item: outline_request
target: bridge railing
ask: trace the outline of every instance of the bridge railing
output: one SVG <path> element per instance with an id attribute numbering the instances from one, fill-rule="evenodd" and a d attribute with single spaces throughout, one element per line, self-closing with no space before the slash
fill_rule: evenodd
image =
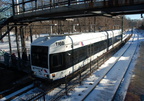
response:
<path id="1" fill-rule="evenodd" d="M 83 4 L 86 3 L 99 2 L 108 1 L 106 0 L 27 0 L 24 2 L 23 2 L 19 0 L 21 2 L 16 2 L 16 1 L 14 2 L 15 14 L 20 14 L 28 12 L 33 12 L 41 10 L 50 9 L 61 7 L 73 5 Z"/>
<path id="2" fill-rule="evenodd" d="M 9 7 L 6 7 L 0 10 L 0 22 L 4 21 L 6 19 L 11 17 L 12 15 L 13 17 L 12 6 Z"/>
<path id="3" fill-rule="evenodd" d="M 137 4 L 144 3 L 144 0 L 14 0 L 14 10 L 16 15 L 19 14 L 31 12 L 34 12 L 47 9 L 51 9 L 61 7 L 65 7 L 63 6 L 67 7 L 73 5 L 86 4 L 86 3 L 90 5 L 92 5 L 97 2 L 102 2 L 103 6 L 120 6 L 133 4 Z"/>

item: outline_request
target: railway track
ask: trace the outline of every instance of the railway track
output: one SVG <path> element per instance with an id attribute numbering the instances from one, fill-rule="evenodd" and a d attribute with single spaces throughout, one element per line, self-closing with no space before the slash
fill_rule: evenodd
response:
<path id="1" fill-rule="evenodd" d="M 45 96 L 47 94 L 49 94 L 49 97 L 46 98 L 48 99 L 50 100 L 54 98 L 54 96 L 51 96 L 58 93 L 59 92 L 61 92 L 61 88 L 63 85 L 62 83 L 65 81 L 61 80 L 59 81 L 50 82 L 34 81 L 33 83 L 22 88 L 1 98 L 0 101 L 10 100 L 13 101 L 18 101 L 22 100 L 27 101 L 34 101 L 41 98 L 44 99 L 45 99 L 44 95 Z M 2 92 L 0 93 L 3 93 L 8 92 L 6 91 Z"/>
<path id="2" fill-rule="evenodd" d="M 68 79 L 65 79 L 59 82 L 54 82 L 48 85 L 45 85 L 41 84 L 37 87 L 36 88 L 33 83 L 31 87 L 30 88 L 26 87 L 13 93 L 4 97 L 1 99 L 0 100 L 1 101 L 5 100 L 9 100 L 9 99 L 13 101 L 23 100 L 32 101 L 39 99 L 43 100 L 47 99 L 45 100 L 52 100 L 50 101 L 58 100 L 63 96 L 66 94 L 68 94 L 68 92 L 66 92 L 66 89 L 70 89 L 68 91 L 72 90 L 80 83 L 74 84 L 72 83 L 75 82 L 81 82 L 81 80 L 79 81 L 77 81 L 77 79 L 73 79 L 70 83 L 69 81 L 69 87 L 67 87 L 67 82 L 66 80 Z M 115 65 L 113 65 L 112 64 L 107 68 L 103 71 L 104 76 L 103 74 L 103 76 L 99 76 L 99 72 L 98 74 L 98 78 L 95 82 L 91 82 L 91 85 L 95 85 L 100 83 L 100 80 L 104 78 L 107 73 L 107 71 L 110 71 L 111 67 Z M 82 100 L 86 99 L 86 97 L 89 93 L 82 95 L 84 97 L 80 100 Z M 116 54 L 117 55 L 116 58 L 113 58 L 113 61 L 118 61 L 119 57 L 118 59 L 119 56 Z M 129 41 L 127 44 L 128 45 L 123 46 L 129 48 L 131 46 Z M 88 68 L 87 71 L 86 71 L 79 76 L 84 76 L 85 76 L 85 73 L 90 71 L 88 70 Z M 121 55 L 123 55 L 126 50 L 126 48 L 124 51 L 124 48 L 121 52 Z M 27 90 L 25 89 L 24 88 L 29 88 Z M 87 92 L 91 92 L 90 90 Z M 77 78 L 79 78 L 79 77 L 78 75 Z M 132 42 L 132 39 L 131 40 Z"/>
<path id="3" fill-rule="evenodd" d="M 29 90 L 34 88 L 34 85 L 32 84 L 29 85 L 23 88 L 12 93 L 1 98 L 0 101 L 11 100 L 20 95 L 21 94 L 25 93 L 25 92 L 29 91 Z"/>
<path id="4" fill-rule="evenodd" d="M 71 98 L 65 96 L 60 99 L 64 100 L 68 100 L 72 101 L 76 99 L 80 101 L 84 100 L 88 100 L 92 100 L 93 97 L 91 95 L 90 99 L 88 99 L 88 97 L 92 92 L 96 90 L 97 92 L 94 92 L 95 96 L 94 94 L 93 96 L 97 98 L 94 98 L 94 100 L 113 100 L 117 97 L 116 93 L 119 89 L 121 83 L 123 82 L 126 75 L 129 68 L 129 66 L 132 61 L 132 59 L 136 51 L 136 47 L 138 46 L 136 42 L 136 37 L 138 36 L 133 36 L 126 44 L 121 50 L 120 50 L 111 58 L 105 64 L 101 66 L 101 71 L 99 68 L 94 74 L 94 78 L 95 76 L 94 80 L 92 75 L 91 78 L 93 79 L 89 80 L 84 80 L 86 81 L 84 85 L 83 83 L 83 87 L 77 87 L 76 89 L 81 92 L 73 92 L 73 94 L 70 94 Z M 125 69 L 123 74 L 118 74 L 118 73 L 121 69 Z M 123 62 L 121 61 L 125 61 L 127 62 L 121 65 L 119 65 Z M 130 57 L 125 60 L 124 60 L 125 56 Z M 103 92 L 98 92 L 101 90 L 101 88 L 103 88 L 105 89 L 101 91 Z M 116 61 L 113 63 L 109 62 L 111 61 Z M 130 53 L 129 50 L 132 50 Z M 115 76 L 110 76 L 113 75 Z M 107 64 L 108 62 L 108 66 Z M 127 55 L 128 53 L 128 56 Z M 114 68 L 116 69 L 113 69 Z M 102 74 L 104 75 L 101 75 Z M 116 76 L 117 75 L 119 76 Z M 112 91 L 114 92 L 111 92 Z"/>
<path id="5" fill-rule="evenodd" d="M 106 100 L 110 101 L 115 100 L 116 94 L 116 92 L 118 92 L 120 86 L 123 82 L 124 78 L 125 78 L 128 71 L 134 55 L 136 51 L 138 45 L 137 44 L 135 36 L 134 36 L 132 40 L 131 38 L 131 44 L 129 41 L 128 44 L 129 44 L 122 53 L 121 55 L 116 61 L 113 65 L 101 79 L 101 80 L 98 81 L 100 82 L 95 83 L 95 86 L 80 100 L 90 101 L 88 100 L 94 99 L 98 101 L 103 100 L 105 101 Z M 95 95 L 94 97 L 92 94 L 93 92 Z M 124 72 L 121 72 L 121 70 L 122 68 L 123 69 L 122 71 Z"/>
<path id="6" fill-rule="evenodd" d="M 137 37 L 138 43 L 134 43 L 137 44 L 136 49 L 135 51 L 134 49 L 134 54 L 136 55 L 133 55 L 131 60 L 130 61 L 129 65 L 126 71 L 122 80 L 113 98 L 113 101 L 124 101 L 130 82 L 132 80 L 130 79 L 133 73 L 135 62 L 135 61 L 137 58 L 138 54 L 137 50 L 139 49 L 137 49 L 139 46 L 139 34 Z"/>

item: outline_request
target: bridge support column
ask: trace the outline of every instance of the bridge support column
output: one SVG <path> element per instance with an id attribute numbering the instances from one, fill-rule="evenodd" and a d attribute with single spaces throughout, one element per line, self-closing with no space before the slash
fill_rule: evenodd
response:
<path id="1" fill-rule="evenodd" d="M 17 63 L 16 66 L 19 71 L 20 69 L 20 53 L 19 44 L 18 40 L 19 42 L 18 35 L 18 31 L 17 26 L 15 26 L 15 30 L 16 40 L 17 49 L 18 59 L 16 63 Z M 15 23 L 14 23 L 15 25 L 17 24 Z"/>
<path id="2" fill-rule="evenodd" d="M 24 29 L 21 25 L 20 30 L 21 41 L 22 51 L 22 59 L 26 61 L 27 61 L 27 53 L 26 49 L 25 40 Z"/>
<path id="3" fill-rule="evenodd" d="M 8 31 L 8 35 L 9 45 L 9 50 L 10 54 L 12 54 L 11 43 L 10 33 Z M 9 28 L 9 23 L 7 26 L 7 30 L 11 30 Z"/>
<path id="4" fill-rule="evenodd" d="M 17 26 L 16 27 L 15 25 L 15 31 L 16 39 L 17 51 L 19 60 L 20 58 L 20 53 L 19 46 L 19 42 L 17 41 L 19 41 L 18 37 L 18 33 Z M 16 25 L 16 23 L 14 24 Z"/>
<path id="5" fill-rule="evenodd" d="M 32 27 L 31 26 L 29 27 L 30 31 L 30 36 L 31 44 L 33 42 L 32 33 Z"/>

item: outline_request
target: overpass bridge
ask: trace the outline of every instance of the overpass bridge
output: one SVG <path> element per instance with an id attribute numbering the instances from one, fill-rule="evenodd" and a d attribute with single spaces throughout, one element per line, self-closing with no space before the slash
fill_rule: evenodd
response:
<path id="1" fill-rule="evenodd" d="M 97 16 L 106 16 L 110 17 L 119 15 L 130 14 L 136 14 L 143 13 L 144 11 L 144 0 L 13 0 L 11 1 L 12 5 L 9 8 L 2 12 L 4 15 L 4 13 L 6 14 L 5 18 L 11 19 L 8 21 L 7 20 L 3 22 L 30 22 L 44 20 L 62 19 L 78 17 Z"/>
<path id="2" fill-rule="evenodd" d="M 104 16 L 111 17 L 119 15 L 132 14 L 140 14 L 144 13 L 144 0 L 11 0 L 7 7 L 7 5 L 4 7 L 6 8 L 0 9 L 0 29 L 9 24 L 10 23 L 14 23 L 15 26 L 17 26 L 17 23 L 29 23 L 37 21 L 52 20 L 59 19 L 74 18 L 79 17 L 98 16 Z M 0 40 L 8 33 L 14 28 L 14 26 L 10 26 L 10 28 L 8 28 L 4 35 L 0 36 Z M 6 1 L 8 0 L 4 0 Z"/>

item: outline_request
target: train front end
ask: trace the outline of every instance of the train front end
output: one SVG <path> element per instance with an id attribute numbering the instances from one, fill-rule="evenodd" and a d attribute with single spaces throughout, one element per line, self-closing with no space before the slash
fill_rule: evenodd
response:
<path id="1" fill-rule="evenodd" d="M 49 79 L 49 75 L 48 62 L 49 61 L 48 58 L 48 46 L 36 46 L 32 45 L 31 48 L 31 68 L 33 72 L 34 76 L 35 76 L 40 78 Z"/>
<path id="2" fill-rule="evenodd" d="M 49 80 L 50 79 L 49 76 L 50 72 L 49 71 L 49 42 L 50 44 L 49 39 L 48 37 L 39 37 L 39 38 L 32 42 L 31 45 L 31 53 L 30 57 L 31 63 L 31 69 L 33 73 L 34 76 L 38 78 L 41 78 Z"/>

